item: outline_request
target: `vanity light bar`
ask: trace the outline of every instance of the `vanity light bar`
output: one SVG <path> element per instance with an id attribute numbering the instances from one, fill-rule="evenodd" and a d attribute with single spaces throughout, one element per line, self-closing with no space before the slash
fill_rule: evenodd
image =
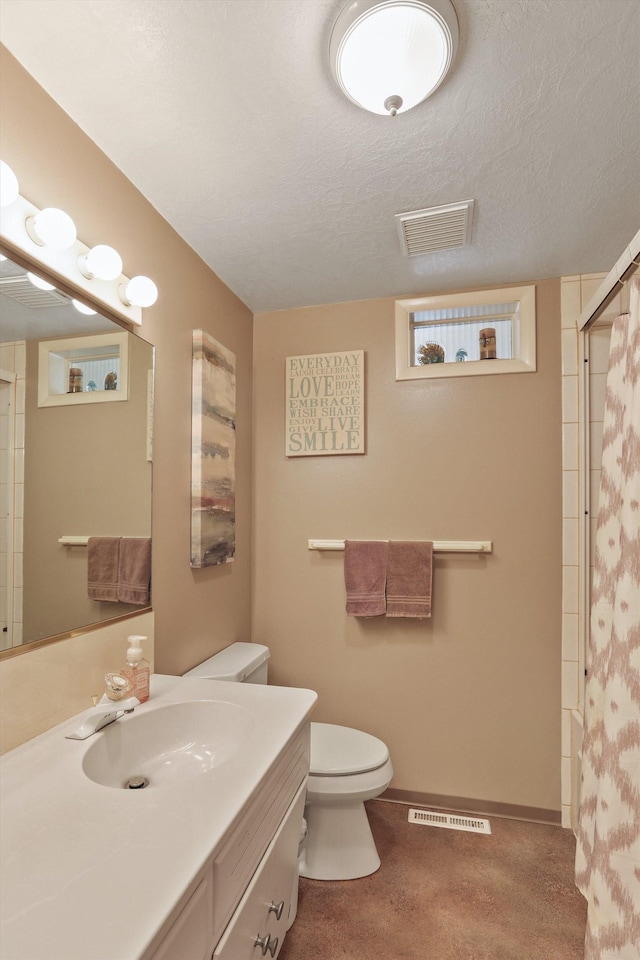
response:
<path id="1" fill-rule="evenodd" d="M 443 553 L 492 553 L 492 541 L 434 541 L 433 546 L 434 552 Z M 308 542 L 308 549 L 322 551 L 343 551 L 345 547 L 345 540 L 316 540 L 310 539 Z"/>
<path id="2" fill-rule="evenodd" d="M 41 264 L 53 274 L 67 281 L 93 299 L 106 305 L 112 312 L 128 321 L 138 325 L 142 324 L 142 312 L 140 307 L 123 304 L 118 292 L 118 284 L 128 284 L 128 279 L 122 275 L 115 281 L 107 281 L 94 277 L 87 277 L 79 270 L 78 259 L 90 253 L 90 248 L 77 239 L 73 244 L 65 249 L 56 249 L 47 245 L 42 245 L 33 240 L 25 228 L 26 222 L 38 214 L 38 208 L 20 195 L 15 202 L 2 209 L 0 217 L 0 238 L 33 260 Z"/>
<path id="3" fill-rule="evenodd" d="M 122 274 L 122 260 L 114 248 L 101 244 L 90 248 L 78 240 L 73 222 L 67 214 L 54 208 L 40 210 L 18 193 L 17 179 L 6 163 L 2 163 L 2 190 L 0 220 L 0 238 L 17 250 L 24 253 L 62 279 L 68 281 L 124 319 L 138 325 L 142 323 L 142 307 L 151 306 L 157 298 L 157 287 L 148 277 L 138 276 L 130 279 Z"/>

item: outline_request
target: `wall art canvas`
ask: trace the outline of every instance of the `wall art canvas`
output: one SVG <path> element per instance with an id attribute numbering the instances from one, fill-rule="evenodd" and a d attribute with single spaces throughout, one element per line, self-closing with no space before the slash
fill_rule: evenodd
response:
<path id="1" fill-rule="evenodd" d="M 235 555 L 235 475 L 236 419 L 236 356 L 203 330 L 195 330 L 193 334 L 192 385 L 191 566 L 197 568 L 231 562 Z"/>
<path id="2" fill-rule="evenodd" d="M 286 402 L 285 453 L 288 457 L 347 454 L 363 454 L 365 449 L 364 386 L 364 350 L 325 354 L 308 355 L 286 358 Z"/>

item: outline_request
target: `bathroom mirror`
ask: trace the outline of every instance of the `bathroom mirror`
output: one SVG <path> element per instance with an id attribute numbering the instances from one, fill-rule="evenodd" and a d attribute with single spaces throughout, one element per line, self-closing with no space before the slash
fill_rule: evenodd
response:
<path id="1" fill-rule="evenodd" d="M 0 260 L 0 627 L 0 657 L 4 658 L 83 629 L 149 608 L 137 605 L 87 599 L 87 547 L 72 540 L 92 536 L 151 537 L 153 346 L 100 313 L 87 314 L 76 309 L 69 289 L 50 280 L 49 289 L 42 289 L 43 269 L 12 255 Z M 48 399 L 42 403 L 43 389 Z"/>

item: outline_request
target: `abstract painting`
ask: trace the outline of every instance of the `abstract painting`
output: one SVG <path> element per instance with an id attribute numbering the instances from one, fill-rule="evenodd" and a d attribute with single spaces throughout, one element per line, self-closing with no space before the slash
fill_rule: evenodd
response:
<path id="1" fill-rule="evenodd" d="M 234 561 L 235 553 L 235 523 L 236 363 L 235 355 L 203 330 L 194 330 L 193 335 L 192 358 L 192 421 L 191 524 L 191 566 L 197 568 Z"/>

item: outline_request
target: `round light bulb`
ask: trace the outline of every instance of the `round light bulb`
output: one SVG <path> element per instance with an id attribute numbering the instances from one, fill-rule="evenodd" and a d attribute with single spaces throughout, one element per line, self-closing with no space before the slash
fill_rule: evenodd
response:
<path id="1" fill-rule="evenodd" d="M 46 291 L 50 291 L 55 289 L 55 285 L 52 284 L 46 281 L 37 275 L 36 275 L 31 272 L 27 272 L 26 276 L 27 276 L 32 285 L 39 289 Z"/>
<path id="2" fill-rule="evenodd" d="M 125 304 L 131 306 L 148 307 L 154 304 L 157 300 L 158 292 L 156 285 L 150 278 L 143 276 L 137 276 L 120 286 L 120 294 L 121 298 Z"/>
<path id="3" fill-rule="evenodd" d="M 72 298 L 72 303 L 76 310 L 82 314 L 87 315 L 95 315 L 97 311 L 94 310 L 87 306 L 82 302 Z"/>
<path id="4" fill-rule="evenodd" d="M 18 180 L 12 169 L 3 161 L 0 161 L 0 206 L 5 207 L 13 204 L 19 195 L 19 185 Z"/>
<path id="5" fill-rule="evenodd" d="M 123 264 L 122 259 L 116 250 L 110 246 L 101 244 L 93 247 L 88 253 L 78 258 L 78 265 L 81 272 L 90 279 L 98 279 L 108 281 L 114 280 L 122 274 Z"/>
<path id="6" fill-rule="evenodd" d="M 72 219 L 63 211 L 56 208 L 45 208 L 32 217 L 27 218 L 26 228 L 29 235 L 38 245 L 50 247 L 57 250 L 63 250 L 73 246 L 77 237 L 76 228 Z"/>

